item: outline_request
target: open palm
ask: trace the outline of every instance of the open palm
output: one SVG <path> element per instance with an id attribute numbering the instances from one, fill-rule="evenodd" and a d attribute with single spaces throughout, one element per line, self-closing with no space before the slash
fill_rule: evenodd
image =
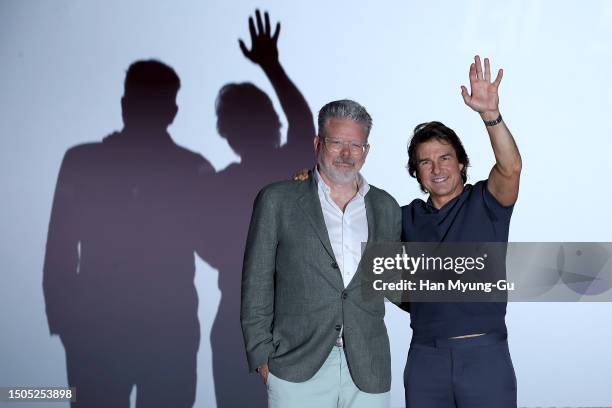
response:
<path id="1" fill-rule="evenodd" d="M 480 113 L 498 111 L 499 107 L 499 100 L 498 91 L 501 80 L 503 76 L 503 69 L 499 70 L 497 76 L 493 82 L 491 82 L 491 73 L 489 59 L 487 58 L 484 59 L 484 75 L 482 68 L 481 61 L 479 56 L 475 56 L 474 62 L 470 66 L 469 74 L 470 86 L 470 93 L 465 86 L 461 86 L 462 94 L 465 103 L 473 110 Z"/>
<path id="2" fill-rule="evenodd" d="M 242 39 L 239 40 L 240 47 L 244 55 L 253 62 L 262 66 L 266 66 L 278 61 L 278 52 L 277 43 L 280 31 L 280 23 L 276 24 L 274 34 L 271 33 L 271 29 L 269 16 L 267 12 L 264 13 L 264 21 L 262 21 L 260 11 L 256 9 L 256 27 L 254 22 L 253 17 L 249 17 L 249 30 L 252 44 L 250 51 L 246 46 Z"/>

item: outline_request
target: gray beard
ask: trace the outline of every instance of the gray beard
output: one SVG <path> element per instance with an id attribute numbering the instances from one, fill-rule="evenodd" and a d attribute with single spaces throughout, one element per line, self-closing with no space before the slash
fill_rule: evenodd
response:
<path id="1" fill-rule="evenodd" d="M 342 184 L 346 184 L 354 182 L 357 180 L 358 171 L 354 169 L 347 173 L 341 172 L 334 168 L 333 163 L 330 169 L 319 161 L 318 161 L 319 171 L 322 172 L 330 179 L 335 183 Z"/>

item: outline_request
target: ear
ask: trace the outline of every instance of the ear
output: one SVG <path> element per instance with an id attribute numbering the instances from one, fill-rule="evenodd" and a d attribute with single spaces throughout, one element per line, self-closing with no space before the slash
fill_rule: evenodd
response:
<path id="1" fill-rule="evenodd" d="M 464 168 L 464 164 L 463 163 L 459 163 L 459 168 L 461 172 Z"/>
<path id="2" fill-rule="evenodd" d="M 319 148 L 320 144 L 321 141 L 319 136 L 317 135 L 316 135 L 313 140 L 313 144 L 315 153 L 317 153 Z"/>

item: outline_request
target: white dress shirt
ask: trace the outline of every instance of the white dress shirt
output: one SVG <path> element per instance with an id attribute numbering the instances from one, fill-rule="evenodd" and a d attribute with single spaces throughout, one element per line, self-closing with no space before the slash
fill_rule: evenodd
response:
<path id="1" fill-rule="evenodd" d="M 355 274 L 362 255 L 361 244 L 368 241 L 368 227 L 365 202 L 364 198 L 370 187 L 364 178 L 358 173 L 358 192 L 349 202 L 344 211 L 334 202 L 331 196 L 331 188 L 324 182 L 316 167 L 314 173 L 318 188 L 318 193 L 329 238 L 343 281 L 345 289 Z"/>

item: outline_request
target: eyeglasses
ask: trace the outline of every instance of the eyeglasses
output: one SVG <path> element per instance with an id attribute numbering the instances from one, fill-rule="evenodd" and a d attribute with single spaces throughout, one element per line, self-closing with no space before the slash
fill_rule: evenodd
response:
<path id="1" fill-rule="evenodd" d="M 350 150 L 351 155 L 358 156 L 364 155 L 370 144 L 364 143 L 358 143 L 350 141 L 343 141 L 336 139 L 324 137 L 320 140 L 322 140 L 328 152 L 336 154 L 336 153 L 340 153 L 345 145 L 348 145 Z"/>

